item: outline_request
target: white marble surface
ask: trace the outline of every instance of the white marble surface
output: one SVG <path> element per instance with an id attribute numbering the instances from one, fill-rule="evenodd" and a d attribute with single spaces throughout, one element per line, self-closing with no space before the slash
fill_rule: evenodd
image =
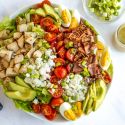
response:
<path id="1" fill-rule="evenodd" d="M 70 124 L 72 125 L 100 125 L 125 125 L 125 52 L 123 52 L 116 48 L 115 45 L 113 37 L 115 31 L 118 25 L 122 24 L 120 23 L 125 23 L 125 15 L 124 13 L 123 17 L 116 22 L 111 24 L 106 24 L 94 22 L 93 20 L 86 16 L 82 8 L 82 4 L 81 0 L 52 0 L 57 3 L 61 3 L 71 8 L 75 8 L 79 10 L 79 12 L 91 22 L 98 30 L 103 37 L 104 37 L 106 45 L 110 46 L 111 52 L 111 53 L 114 65 L 114 77 L 112 85 L 106 97 L 104 102 L 99 110 L 94 113 L 93 113 L 86 117 L 83 117 L 77 121 Z M 4 96 L 2 91 L 0 88 L 0 101 L 4 106 L 3 110 L 1 111 L 0 112 L 0 125 L 50 125 L 42 121 L 41 121 L 21 111 L 17 110 L 13 104 L 8 98 Z M 0 0 L 0 19 L 4 16 L 8 16 L 10 15 L 18 9 L 32 2 L 37 2 L 41 0 Z M 68 125 L 71 123 L 66 123 Z M 54 124 L 58 125 L 55 123 L 54 123 Z"/>

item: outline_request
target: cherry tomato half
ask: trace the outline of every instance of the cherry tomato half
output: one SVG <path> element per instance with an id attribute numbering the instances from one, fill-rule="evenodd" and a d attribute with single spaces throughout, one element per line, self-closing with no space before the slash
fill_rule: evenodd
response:
<path id="1" fill-rule="evenodd" d="M 66 53 L 66 57 L 69 61 L 73 62 L 75 55 L 75 50 L 76 49 L 73 48 L 69 49 Z"/>
<path id="2" fill-rule="evenodd" d="M 51 49 L 52 49 L 56 48 L 57 44 L 57 42 L 55 41 L 51 43 Z"/>
<path id="3" fill-rule="evenodd" d="M 66 77 L 67 75 L 67 71 L 65 67 L 61 66 L 57 67 L 54 69 L 54 72 L 57 77 L 57 78 L 62 79 Z"/>
<path id="4" fill-rule="evenodd" d="M 34 104 L 33 102 L 32 107 L 33 111 L 38 114 L 41 112 L 41 108 L 40 104 Z"/>
<path id="5" fill-rule="evenodd" d="M 50 78 L 50 82 L 54 84 L 57 84 L 58 82 L 58 78 L 54 75 L 53 74 Z"/>
<path id="6" fill-rule="evenodd" d="M 59 33 L 57 36 L 57 41 L 61 41 L 64 40 L 64 34 L 63 33 Z"/>
<path id="7" fill-rule="evenodd" d="M 57 36 L 56 35 L 55 33 L 46 33 L 44 37 L 46 41 L 47 40 L 50 44 L 51 43 L 55 41 Z"/>
<path id="8" fill-rule="evenodd" d="M 46 28 L 47 33 L 48 32 L 59 33 L 59 28 L 55 25 L 54 24 L 49 26 Z"/>
<path id="9" fill-rule="evenodd" d="M 64 46 L 60 48 L 58 52 L 59 57 L 64 58 L 65 58 L 65 56 L 66 50 Z"/>
<path id="10" fill-rule="evenodd" d="M 46 104 L 42 104 L 41 107 L 41 111 L 43 115 L 48 116 L 52 114 L 52 109 L 50 105 Z"/>
<path id="11" fill-rule="evenodd" d="M 53 19 L 49 17 L 45 17 L 47 18 L 43 18 L 40 22 L 41 27 L 46 29 L 47 28 L 51 26 L 52 24 L 53 26 Z"/>
<path id="12" fill-rule="evenodd" d="M 61 58 L 55 58 L 54 61 L 56 64 L 56 66 L 60 66 L 65 65 L 65 60 Z"/>
<path id="13" fill-rule="evenodd" d="M 55 109 L 52 109 L 52 114 L 48 116 L 44 116 L 49 120 L 54 120 L 56 117 L 57 113 Z"/>
<path id="14" fill-rule="evenodd" d="M 58 50 L 64 45 L 64 41 L 59 41 L 58 43 L 57 41 L 56 49 Z"/>
<path id="15" fill-rule="evenodd" d="M 54 107 L 60 106 L 64 101 L 62 98 L 53 98 L 51 102 L 51 106 Z"/>
<path id="16" fill-rule="evenodd" d="M 59 88 L 56 88 L 54 92 L 50 89 L 49 91 L 54 98 L 58 98 L 62 96 L 63 92 L 63 88 L 60 86 L 57 87 Z"/>
<path id="17" fill-rule="evenodd" d="M 43 2 L 36 5 L 37 8 L 43 8 L 44 4 L 47 4 L 51 6 L 51 2 L 48 0 L 44 0 Z"/>
<path id="18" fill-rule="evenodd" d="M 35 24 L 39 24 L 41 20 L 42 17 L 36 14 L 33 14 L 31 18 L 31 19 L 34 23 Z"/>
<path id="19" fill-rule="evenodd" d="M 109 73 L 105 71 L 103 74 L 103 78 L 106 84 L 107 83 L 108 84 L 109 82 L 110 84 L 112 80 L 109 74 L 107 74 Z"/>

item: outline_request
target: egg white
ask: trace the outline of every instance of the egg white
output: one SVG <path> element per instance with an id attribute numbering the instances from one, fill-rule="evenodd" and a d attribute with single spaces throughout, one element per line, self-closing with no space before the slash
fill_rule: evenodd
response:
<path id="1" fill-rule="evenodd" d="M 71 105 L 67 102 L 65 102 L 62 104 L 61 105 L 59 109 L 61 115 L 67 120 L 70 120 L 66 118 L 64 114 L 64 112 L 70 109 L 71 109 Z"/>
<path id="2" fill-rule="evenodd" d="M 75 17 L 77 20 L 79 25 L 80 22 L 80 19 L 81 17 L 78 11 L 75 9 L 76 10 L 72 10 L 72 17 Z"/>
<path id="3" fill-rule="evenodd" d="M 70 9 L 67 9 L 64 5 L 60 5 L 62 6 L 59 6 L 59 15 L 61 16 L 62 15 L 62 11 L 65 10 L 66 10 L 68 14 L 70 19 L 71 19 L 71 14 L 69 10 Z M 68 23 L 61 22 L 63 23 L 61 24 L 65 27 L 69 27 L 71 23 L 71 21 Z"/>
<path id="4" fill-rule="evenodd" d="M 101 68 L 104 70 L 107 70 L 109 67 L 111 63 L 111 61 L 110 54 L 107 60 L 106 61 L 106 65 L 104 66 L 101 65 L 101 59 L 103 58 L 104 52 L 105 54 L 107 50 L 108 54 L 110 52 L 109 48 L 106 48 L 103 53 L 101 58 L 100 59 L 99 63 Z"/>

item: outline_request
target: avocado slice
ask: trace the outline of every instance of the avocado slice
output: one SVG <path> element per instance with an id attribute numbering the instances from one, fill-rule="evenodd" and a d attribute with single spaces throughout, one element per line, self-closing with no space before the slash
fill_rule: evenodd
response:
<path id="1" fill-rule="evenodd" d="M 93 98 L 89 97 L 91 98 L 89 99 L 85 110 L 85 114 L 89 115 L 88 114 L 92 111 L 93 100 L 94 102 Z"/>
<path id="2" fill-rule="evenodd" d="M 41 8 L 36 9 L 36 12 L 35 13 L 43 17 L 47 16 L 46 15 L 45 11 Z"/>
<path id="3" fill-rule="evenodd" d="M 31 88 L 23 81 L 24 80 L 19 77 L 17 75 L 15 78 L 15 82 L 19 85 L 23 86 L 24 87 Z"/>
<path id="4" fill-rule="evenodd" d="M 12 82 L 9 82 L 8 86 L 10 90 L 14 91 L 18 91 L 24 93 L 30 90 L 30 89 L 16 84 Z"/>
<path id="5" fill-rule="evenodd" d="M 44 10 L 45 9 L 39 8 L 37 9 L 32 9 L 30 10 L 30 14 L 36 14 L 41 16 L 44 17 L 46 16 L 46 14 Z"/>
<path id="6" fill-rule="evenodd" d="M 36 92 L 32 90 L 30 90 L 24 93 L 22 93 L 18 91 L 12 91 L 14 92 L 10 91 L 6 91 L 5 93 L 9 98 L 23 101 L 31 101 L 35 98 L 36 94 Z"/>
<path id="7" fill-rule="evenodd" d="M 89 92 L 87 92 L 85 100 L 83 102 L 83 112 L 85 113 L 86 108 L 90 97 Z"/>
<path id="8" fill-rule="evenodd" d="M 59 16 L 52 7 L 46 4 L 45 3 L 43 7 L 46 13 L 46 15 L 53 17 L 58 23 L 61 23 L 61 18 Z"/>
<path id="9" fill-rule="evenodd" d="M 97 80 L 95 84 L 96 88 L 96 98 L 93 103 L 93 111 L 96 111 L 99 107 L 104 99 L 107 91 L 107 87 L 104 81 L 100 79 L 98 80 Z"/>

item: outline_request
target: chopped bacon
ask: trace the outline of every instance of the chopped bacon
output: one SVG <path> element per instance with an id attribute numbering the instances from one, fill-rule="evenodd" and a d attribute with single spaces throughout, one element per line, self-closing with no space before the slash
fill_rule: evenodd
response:
<path id="1" fill-rule="evenodd" d="M 78 63 L 75 63 L 73 69 L 73 73 L 79 73 L 83 71 L 83 68 L 80 67 Z"/>
<path id="2" fill-rule="evenodd" d="M 88 65 L 88 69 L 91 75 L 91 76 L 95 76 L 99 74 L 100 74 L 100 70 L 98 65 L 94 63 Z"/>

